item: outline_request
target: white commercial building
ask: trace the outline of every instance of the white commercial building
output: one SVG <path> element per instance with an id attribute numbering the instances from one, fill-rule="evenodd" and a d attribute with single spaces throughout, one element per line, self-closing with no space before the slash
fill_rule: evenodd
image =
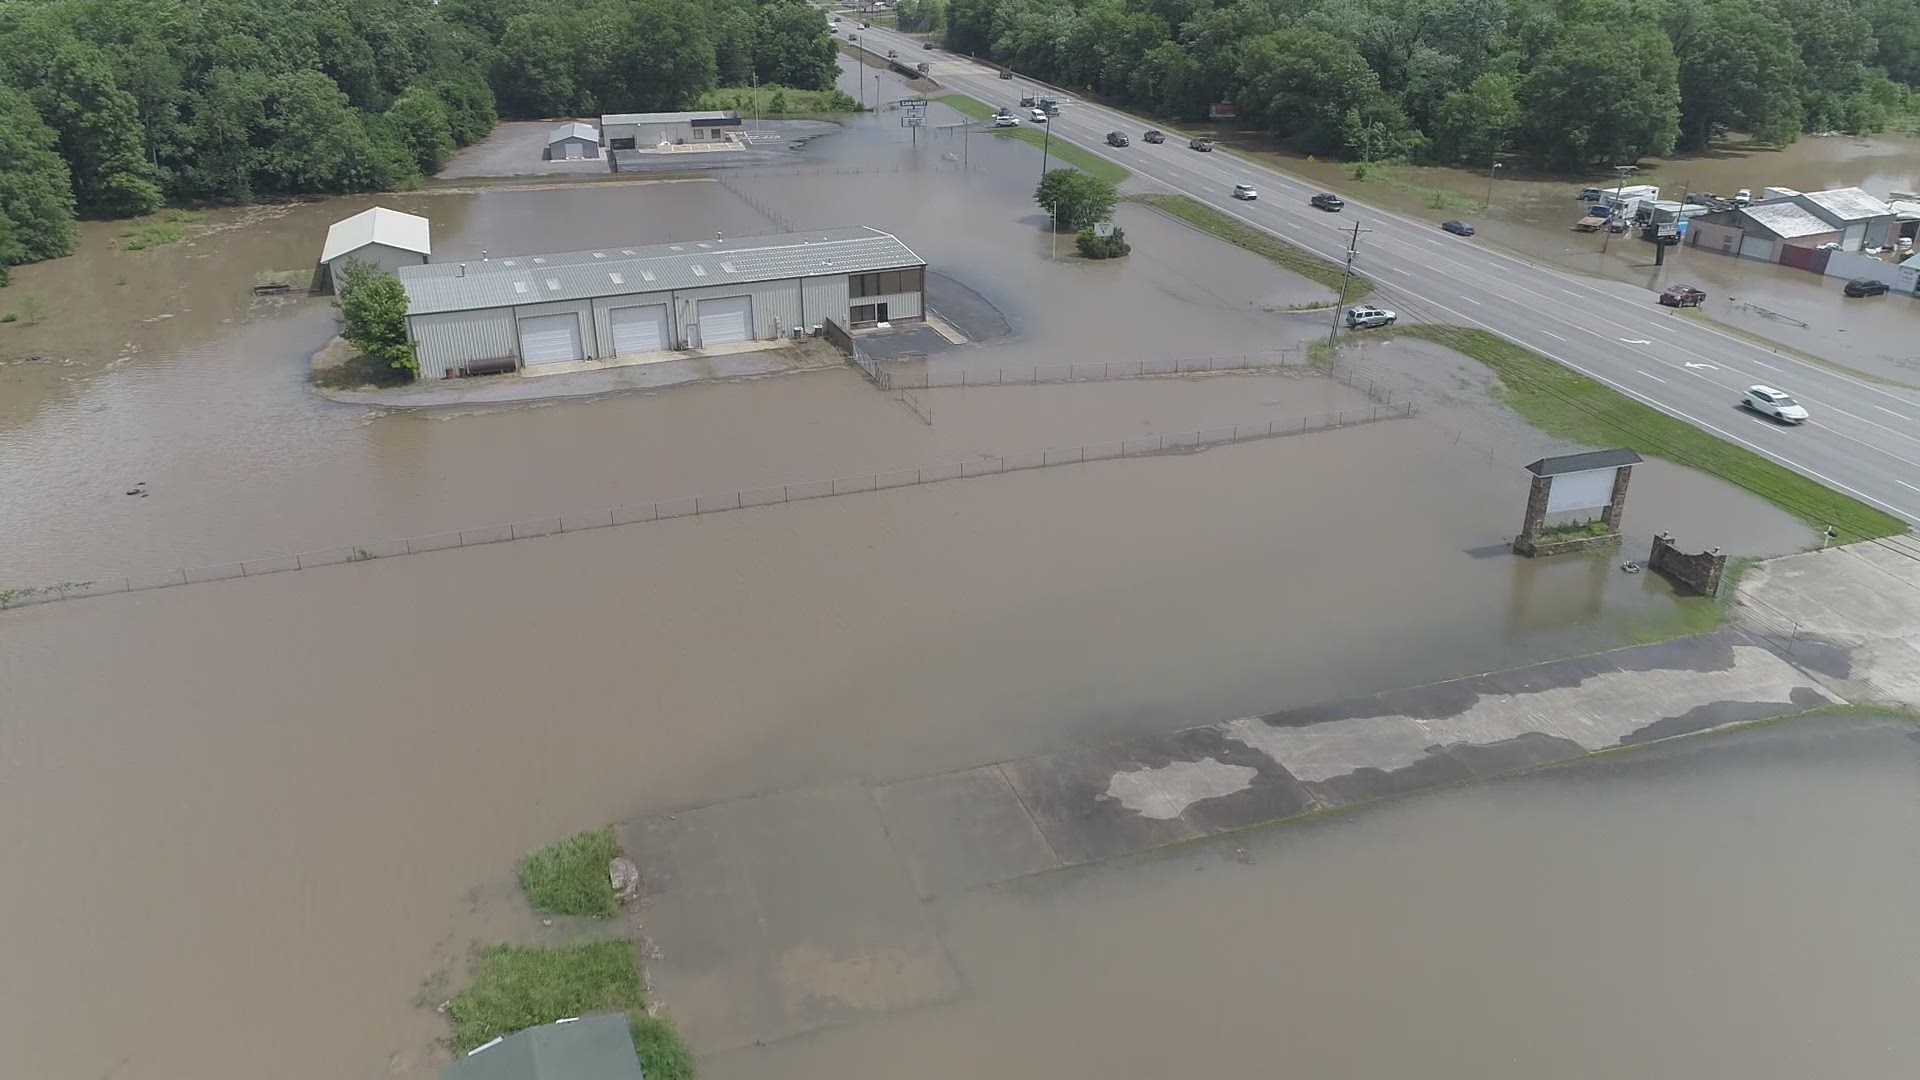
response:
<path id="1" fill-rule="evenodd" d="M 608 114 L 601 116 L 601 132 L 608 150 L 650 150 L 682 145 L 710 145 L 731 141 L 729 136 L 743 126 L 738 113 L 730 110 Z"/>
<path id="2" fill-rule="evenodd" d="M 321 257 L 331 279 L 337 285 L 340 273 L 350 261 L 366 262 L 393 272 L 407 266 L 426 263 L 431 253 L 429 221 L 425 218 L 382 207 L 375 207 L 335 223 L 329 228 Z"/>
<path id="3" fill-rule="evenodd" d="M 720 239 L 415 266 L 398 273 L 409 297 L 408 325 L 423 380 L 674 350 L 690 350 L 809 332 L 829 319 L 846 328 L 924 318 L 924 261 L 894 235 L 863 226 L 728 240 Z"/>

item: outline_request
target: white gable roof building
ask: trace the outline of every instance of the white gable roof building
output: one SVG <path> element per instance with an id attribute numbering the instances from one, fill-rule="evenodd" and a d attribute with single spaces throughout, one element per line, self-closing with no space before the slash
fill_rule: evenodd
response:
<path id="1" fill-rule="evenodd" d="M 329 228 L 321 259 L 335 283 L 349 261 L 367 262 L 394 272 L 403 266 L 424 264 L 431 252 L 429 221 L 425 218 L 382 207 L 375 207 L 335 223 Z"/>

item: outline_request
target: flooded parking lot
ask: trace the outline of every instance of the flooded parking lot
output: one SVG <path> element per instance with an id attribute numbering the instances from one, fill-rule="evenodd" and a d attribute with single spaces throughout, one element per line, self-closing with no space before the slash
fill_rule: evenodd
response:
<path id="1" fill-rule="evenodd" d="M 1912 728 L 1867 718 L 1818 720 L 1638 753 L 1511 781 L 1422 796 L 1360 813 L 943 898 L 936 915 L 965 988 L 953 1002 L 707 1060 L 714 1080 L 803 1080 L 904 1071 L 944 1080 L 1007 1070 L 1079 1080 L 1120 1075 L 1315 1075 L 1604 1080 L 1637 1073 L 1789 1079 L 1814 1074 L 1900 1075 L 1920 1049 L 1903 1007 L 1919 989 L 1920 935 L 1908 913 L 1920 899 Z"/>

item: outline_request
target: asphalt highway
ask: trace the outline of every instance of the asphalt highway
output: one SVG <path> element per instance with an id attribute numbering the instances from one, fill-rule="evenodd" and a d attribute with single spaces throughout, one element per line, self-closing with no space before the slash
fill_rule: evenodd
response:
<path id="1" fill-rule="evenodd" d="M 1920 522 L 1920 393 L 1874 383 L 1749 342 L 1657 305 L 1652 291 L 1550 268 L 1346 197 L 1345 211 L 1332 214 L 1309 207 L 1309 196 L 1323 189 L 1280 170 L 1224 152 L 1199 153 L 1171 130 L 1165 144 L 1149 145 L 1139 138 L 1150 122 L 1050 91 L 1025 79 L 1002 80 L 994 68 L 942 51 L 926 52 L 917 40 L 878 28 L 860 30 L 861 44 L 933 63 L 932 76 L 943 86 L 992 104 L 1014 106 L 1023 93 L 1050 93 L 1062 102 L 1053 133 L 1133 170 L 1132 187 L 1177 191 L 1335 261 L 1343 258 L 1357 222 L 1361 228 L 1354 267 L 1377 284 L 1367 302 L 1393 309 L 1404 319 L 1478 327 L 1514 341 L 1655 407 L 1916 524 Z M 1795 396 L 1811 413 L 1808 423 L 1790 428 L 1739 407 L 1747 386 L 1769 384 Z M 1256 186 L 1257 201 L 1235 200 L 1230 193 L 1238 182 Z M 1132 138 L 1130 147 L 1108 148 L 1104 135 L 1117 129 Z"/>

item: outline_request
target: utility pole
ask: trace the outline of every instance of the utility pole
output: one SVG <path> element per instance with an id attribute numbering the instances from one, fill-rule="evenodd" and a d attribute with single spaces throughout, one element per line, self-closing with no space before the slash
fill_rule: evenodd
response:
<path id="1" fill-rule="evenodd" d="M 1357 254 L 1358 238 L 1362 231 L 1360 224 L 1357 220 L 1354 225 L 1352 238 L 1346 254 L 1338 301 L 1333 310 L 1333 317 L 1329 337 L 1330 344 L 1336 343 L 1348 286 L 1352 274 L 1353 262 Z"/>
<path id="2" fill-rule="evenodd" d="M 1610 209 L 1612 213 L 1609 217 L 1608 222 L 1603 233 L 1603 245 L 1601 251 L 1602 263 L 1608 248 L 1612 231 L 1613 215 L 1619 214 L 1621 197 L 1624 187 L 1624 182 L 1628 175 L 1637 171 L 1637 166 L 1629 165 L 1617 165 L 1613 167 L 1619 177 L 1616 192 L 1616 198 Z"/>
<path id="3" fill-rule="evenodd" d="M 1502 166 L 1497 160 L 1497 149 L 1490 161 L 1488 190 L 1484 209 L 1490 209 L 1494 191 L 1494 184 L 1495 172 Z"/>

